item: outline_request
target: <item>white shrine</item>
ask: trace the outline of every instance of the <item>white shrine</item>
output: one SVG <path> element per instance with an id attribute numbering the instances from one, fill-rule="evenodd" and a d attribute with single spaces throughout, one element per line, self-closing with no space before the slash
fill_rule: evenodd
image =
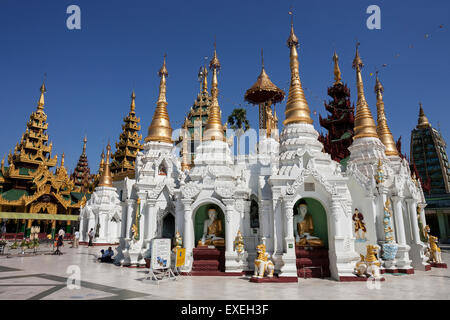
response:
<path id="1" fill-rule="evenodd" d="M 378 79 L 376 88 L 378 121 L 376 125 L 365 98 L 361 73 L 362 62 L 357 49 L 353 66 L 356 70 L 358 99 L 356 109 L 354 141 L 350 148 L 351 155 L 345 168 L 333 160 L 324 150 L 312 121 L 299 76 L 298 41 L 292 26 L 289 39 L 291 79 L 282 131 L 278 138 L 276 129 L 269 136 L 261 135 L 255 154 L 232 156 L 230 147 L 224 135 L 218 98 L 218 72 L 220 65 L 215 49 L 210 66 L 212 73 L 211 104 L 208 111 L 208 120 L 202 142 L 196 150 L 193 168 L 182 171 L 181 158 L 177 155 L 167 110 L 166 91 L 167 70 L 165 61 L 159 73 L 161 79 L 156 110 L 146 138 L 143 151 L 137 155 L 134 178 L 112 183 L 126 196 L 120 202 L 113 188 L 99 186 L 81 213 L 82 238 L 99 221 L 99 242 L 119 243 L 116 263 L 126 266 L 143 265 L 150 252 L 150 242 L 153 238 L 174 237 L 176 231 L 180 231 L 186 251 L 186 263 L 182 271 L 238 274 L 252 270 L 258 244 L 264 242 L 275 267 L 275 273 L 279 279 L 291 279 L 317 273 L 310 267 L 320 267 L 320 274 L 342 281 L 351 281 L 356 277 L 354 270 L 361 254 L 365 254 L 367 245 L 377 245 L 387 251 L 378 255 L 383 271 L 413 273 L 415 269 L 426 270 L 428 266 L 424 253 L 426 246 L 419 238 L 419 220 L 425 225 L 424 209 L 426 205 L 420 184 L 412 178 L 408 163 L 399 156 L 387 125 L 382 94 L 383 89 Z M 239 230 L 244 238 L 244 254 L 235 251 L 234 242 Z M 357 226 L 365 225 L 364 237 L 357 236 Z M 388 257 L 389 246 L 382 247 L 387 243 L 395 247 L 393 257 Z M 211 208 L 217 216 L 216 220 L 208 218 Z M 213 235 L 215 240 L 205 240 L 205 232 Z M 120 208 L 120 219 L 116 217 L 116 208 Z"/>

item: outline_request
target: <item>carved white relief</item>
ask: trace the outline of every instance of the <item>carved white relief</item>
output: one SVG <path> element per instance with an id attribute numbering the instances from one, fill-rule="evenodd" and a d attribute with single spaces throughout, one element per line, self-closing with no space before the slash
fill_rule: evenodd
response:
<path id="1" fill-rule="evenodd" d="M 188 182 L 181 188 L 181 192 L 184 198 L 193 198 L 198 195 L 198 193 L 202 190 L 197 182 Z"/>
<path id="2" fill-rule="evenodd" d="M 217 194 L 223 198 L 232 198 L 233 194 L 234 195 L 236 187 L 235 187 L 234 183 L 230 182 L 216 182 L 215 187 L 214 185 L 214 190 Z"/>

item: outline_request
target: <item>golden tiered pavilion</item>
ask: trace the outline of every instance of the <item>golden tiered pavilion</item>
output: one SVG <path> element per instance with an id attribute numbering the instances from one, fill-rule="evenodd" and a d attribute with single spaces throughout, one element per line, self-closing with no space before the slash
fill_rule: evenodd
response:
<path id="1" fill-rule="evenodd" d="M 119 140 L 116 144 L 116 152 L 112 155 L 111 172 L 115 181 L 122 180 L 126 177 L 133 179 L 135 174 L 135 164 L 137 153 L 144 148 L 141 143 L 142 137 L 139 133 L 140 129 L 140 118 L 136 117 L 135 108 L 135 99 L 136 97 L 134 89 L 131 96 L 131 102 L 129 114 L 124 119 L 124 123 L 122 126 L 122 132 L 120 135 Z"/>
<path id="2" fill-rule="evenodd" d="M 1 163 L 0 180 L 0 219 L 6 222 L 8 232 L 14 233 L 19 231 L 24 232 L 28 237 L 32 225 L 39 225 L 41 231 L 54 234 L 56 227 L 66 226 L 66 230 L 70 233 L 72 221 L 78 221 L 78 214 L 81 206 L 90 198 L 90 194 L 74 191 L 74 183 L 69 177 L 64 165 L 64 153 L 62 156 L 60 165 L 57 167 L 57 155 L 52 156 L 52 143 L 48 144 L 49 137 L 46 132 L 48 127 L 47 116 L 44 111 L 44 94 L 46 90 L 44 82 L 40 89 L 40 96 L 36 110 L 30 116 L 25 132 L 22 136 L 20 141 L 15 147 L 13 153 L 9 152 L 8 159 L 9 166 L 5 167 L 4 159 Z M 56 166 L 55 173 L 49 169 Z"/>

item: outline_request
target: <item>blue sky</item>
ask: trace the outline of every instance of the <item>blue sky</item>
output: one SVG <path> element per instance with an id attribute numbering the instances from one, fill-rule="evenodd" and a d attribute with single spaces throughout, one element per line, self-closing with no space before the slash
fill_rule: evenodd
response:
<path id="1" fill-rule="evenodd" d="M 197 73 L 206 56 L 211 57 L 215 36 L 222 69 L 219 76 L 220 104 L 225 122 L 232 109 L 240 105 L 248 110 L 251 126 L 257 127 L 257 110 L 243 101 L 244 93 L 254 82 L 260 71 L 260 49 L 264 49 L 266 70 L 274 83 L 287 91 L 289 80 L 289 51 L 286 45 L 290 24 L 289 9 L 293 5 L 295 30 L 300 42 L 300 75 L 311 110 L 317 113 L 313 118 L 316 129 L 321 131 L 317 114 L 327 115 L 323 105 L 327 89 L 333 82 L 332 54 L 335 48 L 339 56 L 343 80 L 350 87 L 353 103 L 356 97 L 355 73 L 351 66 L 354 55 L 356 38 L 361 44 L 360 51 L 364 64 L 363 75 L 367 100 L 375 117 L 376 111 L 374 88 L 375 77 L 368 75 L 378 67 L 385 90 L 385 104 L 389 125 L 396 139 L 402 135 L 403 152 L 409 152 L 410 131 L 417 124 L 419 100 L 423 103 L 425 112 L 434 127 L 439 125 L 445 139 L 450 139 L 448 98 L 450 62 L 450 2 L 445 0 L 423 1 L 272 1 L 268 0 L 234 1 L 151 1 L 49 0 L 31 1 L 1 0 L 0 5 L 0 86 L 3 121 L 0 127 L 0 154 L 6 154 L 19 141 L 31 112 L 35 111 L 44 72 L 47 76 L 46 112 L 49 124 L 48 133 L 53 144 L 53 152 L 60 155 L 65 151 L 67 168 L 72 171 L 82 150 L 82 138 L 86 134 L 88 138 L 87 150 L 91 171 L 97 171 L 101 151 L 109 140 L 113 143 L 118 140 L 124 116 L 128 113 L 133 85 L 136 92 L 136 111 L 141 120 L 141 132 L 145 138 L 154 111 L 159 82 L 157 74 L 165 52 L 169 74 L 167 91 L 168 109 L 173 128 L 178 128 L 198 93 Z M 68 30 L 66 26 L 66 7 L 76 3 L 81 9 L 81 30 Z M 381 7 L 381 30 L 368 30 L 366 9 L 371 3 Z M 285 102 L 276 106 L 278 114 L 283 121 Z"/>

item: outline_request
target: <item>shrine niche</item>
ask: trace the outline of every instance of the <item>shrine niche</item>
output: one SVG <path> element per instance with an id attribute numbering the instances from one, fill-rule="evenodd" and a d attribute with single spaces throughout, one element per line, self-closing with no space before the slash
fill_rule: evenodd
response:
<path id="1" fill-rule="evenodd" d="M 175 237 L 175 218 L 173 214 L 169 212 L 164 217 L 162 221 L 162 238 L 169 238 L 171 239 Z"/>
<path id="2" fill-rule="evenodd" d="M 195 243 L 199 246 L 211 245 L 218 246 L 224 246 L 225 224 L 224 215 L 221 209 L 216 205 L 212 204 L 208 204 L 202 206 L 198 208 L 195 214 L 195 220 L 194 224 L 195 232 Z"/>
<path id="3" fill-rule="evenodd" d="M 259 207 L 257 201 L 253 199 L 251 202 L 250 211 L 250 228 L 259 228 Z"/>
<path id="4" fill-rule="evenodd" d="M 297 245 L 321 246 L 328 247 L 327 215 L 324 208 L 319 201 L 311 198 L 302 198 L 297 201 L 293 208 L 294 212 L 294 234 Z"/>

